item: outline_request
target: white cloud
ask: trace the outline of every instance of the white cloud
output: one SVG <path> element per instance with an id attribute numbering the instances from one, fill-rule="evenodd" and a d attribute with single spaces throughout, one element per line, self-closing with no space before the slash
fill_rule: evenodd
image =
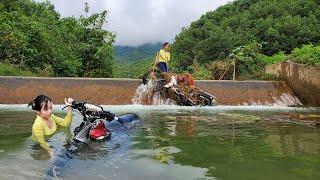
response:
<path id="1" fill-rule="evenodd" d="M 113 31 L 117 34 L 116 44 L 123 45 L 139 45 L 144 43 L 161 41 L 162 42 L 167 41 L 172 42 L 175 36 L 180 32 L 182 27 L 186 27 L 193 21 L 198 19 L 208 11 L 214 10 L 218 7 L 230 1 L 231 0 L 221 0 L 217 1 L 209 0 L 51 0 L 51 3 L 55 5 L 56 10 L 64 17 L 69 16 L 75 16 L 77 17 L 84 13 L 84 3 L 88 2 L 90 8 L 90 12 L 100 12 L 104 10 L 108 10 L 108 24 L 106 28 Z M 40 2 L 45 0 L 36 0 Z"/>

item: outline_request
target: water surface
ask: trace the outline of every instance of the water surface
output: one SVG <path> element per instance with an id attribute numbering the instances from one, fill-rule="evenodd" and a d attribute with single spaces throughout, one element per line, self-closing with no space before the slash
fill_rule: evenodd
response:
<path id="1" fill-rule="evenodd" d="M 117 114 L 128 113 L 137 113 L 141 119 L 140 123 L 116 127 L 112 127 L 114 131 L 110 141 L 99 143 L 93 143 L 88 147 L 82 149 L 69 159 L 65 155 L 72 139 L 72 131 L 81 121 L 81 116 L 75 113 L 74 120 L 70 128 L 60 128 L 58 132 L 49 139 L 55 155 L 51 159 L 46 152 L 33 143 L 30 137 L 31 133 L 31 127 L 35 117 L 35 113 L 29 110 L 23 105 L 1 105 L 0 110 L 0 179 L 49 179 L 53 178 L 48 173 L 55 166 L 58 176 L 63 179 L 182 179 L 320 179 L 320 130 L 311 124 L 301 123 L 292 123 L 292 120 L 309 121 L 319 121 L 320 109 L 314 108 L 298 108 L 251 106 L 183 107 L 175 106 L 104 106 Z M 55 114 L 62 116 L 61 106 L 55 106 Z"/>

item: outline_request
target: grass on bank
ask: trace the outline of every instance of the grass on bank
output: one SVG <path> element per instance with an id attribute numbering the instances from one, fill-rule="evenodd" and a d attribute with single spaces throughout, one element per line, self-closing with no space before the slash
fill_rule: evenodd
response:
<path id="1" fill-rule="evenodd" d="M 30 71 L 21 69 L 10 64 L 4 64 L 0 63 L 0 76 L 38 76 Z"/>

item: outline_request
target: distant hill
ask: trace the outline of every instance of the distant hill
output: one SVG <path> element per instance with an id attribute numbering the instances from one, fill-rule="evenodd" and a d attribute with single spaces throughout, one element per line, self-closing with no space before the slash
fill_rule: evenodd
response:
<path id="1" fill-rule="evenodd" d="M 131 62 L 147 58 L 153 58 L 155 55 L 157 51 L 159 51 L 163 43 L 159 43 L 150 43 L 144 44 L 140 46 L 135 47 L 133 46 L 115 46 L 115 50 L 116 60 L 119 61 Z"/>

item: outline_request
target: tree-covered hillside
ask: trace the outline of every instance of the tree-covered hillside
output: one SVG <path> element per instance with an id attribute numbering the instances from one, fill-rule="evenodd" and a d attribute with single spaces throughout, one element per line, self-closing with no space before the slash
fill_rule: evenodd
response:
<path id="1" fill-rule="evenodd" d="M 160 43 L 153 43 L 155 44 L 150 43 L 144 44 L 136 47 L 132 46 L 115 46 L 115 55 L 117 60 L 125 61 L 126 62 L 130 62 L 139 60 L 147 58 L 151 58 L 155 56 L 156 52 L 160 50 L 162 46 L 162 43 L 158 42 Z"/>
<path id="2" fill-rule="evenodd" d="M 86 16 L 61 18 L 59 13 L 54 10 L 54 6 L 50 2 L 38 3 L 31 0 L 2 0 L 0 4 L 0 63 L 1 67 L 10 69 L 12 67 L 20 69 L 21 72 L 28 71 L 39 75 L 52 76 L 70 76 L 93 77 L 112 77 L 113 73 L 114 59 L 114 51 L 113 46 L 115 35 L 103 28 L 106 22 L 107 11 Z M 84 13 L 88 13 L 89 9 L 86 3 Z"/>
<path id="3" fill-rule="evenodd" d="M 196 61 L 203 65 L 218 60 L 224 60 L 228 58 L 232 51 L 241 46 L 245 46 L 254 42 L 257 42 L 262 45 L 260 49 L 261 53 L 269 56 L 277 53 L 281 51 L 285 53 L 290 53 L 293 49 L 301 47 L 306 44 L 318 45 L 320 41 L 320 0 L 238 0 L 221 7 L 214 11 L 206 13 L 198 20 L 194 22 L 187 28 L 183 29 L 181 33 L 176 36 L 172 49 L 173 65 L 180 70 L 186 70 Z"/>
<path id="4" fill-rule="evenodd" d="M 114 77 L 121 78 L 132 78 L 136 79 L 138 78 L 142 78 L 144 74 L 150 70 L 154 63 L 154 59 L 146 58 L 147 59 L 134 60 L 136 61 L 129 62 L 121 61 L 117 61 L 115 71 Z"/>

